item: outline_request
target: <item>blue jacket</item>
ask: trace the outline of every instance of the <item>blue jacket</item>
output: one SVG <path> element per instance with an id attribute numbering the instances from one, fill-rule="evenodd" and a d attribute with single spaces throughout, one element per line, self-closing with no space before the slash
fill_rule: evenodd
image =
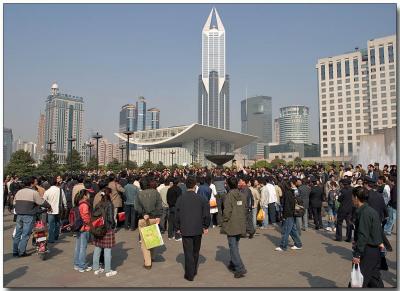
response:
<path id="1" fill-rule="evenodd" d="M 206 201 L 209 201 L 211 197 L 212 191 L 208 184 L 206 183 L 202 185 L 199 185 L 199 187 L 197 191 L 197 194 L 200 195 L 206 199 Z"/>
<path id="2" fill-rule="evenodd" d="M 125 197 L 126 198 L 125 203 L 127 205 L 134 205 L 134 203 L 139 192 L 139 188 L 132 184 L 129 184 L 129 183 L 124 186 L 125 191 L 123 194 Z"/>

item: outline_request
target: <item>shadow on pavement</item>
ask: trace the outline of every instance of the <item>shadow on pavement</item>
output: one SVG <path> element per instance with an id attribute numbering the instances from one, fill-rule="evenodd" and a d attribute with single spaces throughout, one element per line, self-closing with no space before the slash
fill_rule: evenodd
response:
<path id="1" fill-rule="evenodd" d="M 46 257 L 46 261 L 48 259 L 50 259 L 58 255 L 63 252 L 63 250 L 53 247 L 52 244 L 49 244 L 49 252 Z"/>
<path id="2" fill-rule="evenodd" d="M 11 272 L 7 274 L 4 274 L 4 279 L 3 277 L 4 283 L 4 287 L 8 287 L 7 286 L 11 281 L 20 277 L 27 273 L 27 271 L 28 267 L 26 266 L 22 266 L 24 267 L 20 267 Z"/>
<path id="3" fill-rule="evenodd" d="M 112 250 L 112 256 L 113 254 L 112 263 L 114 267 L 115 268 L 121 266 L 128 256 L 128 250 L 132 249 L 133 248 L 129 248 L 125 249 L 122 247 L 125 242 L 120 242 L 116 244 Z"/>
<path id="4" fill-rule="evenodd" d="M 381 271 L 381 276 L 383 281 L 393 286 L 397 286 L 397 282 L 396 269 L 397 271 L 396 263 L 391 261 L 390 260 L 386 258 L 386 259 L 389 269 L 388 271 Z"/>
<path id="5" fill-rule="evenodd" d="M 228 265 L 230 261 L 230 250 L 223 246 L 217 246 L 216 257 L 215 255 L 215 260 L 221 262 L 225 265 L 228 266 Z"/>
<path id="6" fill-rule="evenodd" d="M 185 258 L 183 253 L 180 253 L 176 258 L 176 262 L 180 263 L 182 266 L 182 267 L 184 271 L 185 262 Z M 206 259 L 203 255 L 200 254 L 199 257 L 199 265 L 205 263 Z"/>
<path id="7" fill-rule="evenodd" d="M 341 246 L 336 246 L 329 243 L 323 242 L 322 241 L 322 245 L 325 245 L 326 251 L 329 254 L 335 253 L 339 255 L 344 259 L 349 260 L 351 260 L 352 256 L 352 252 L 350 248 L 346 248 Z"/>
<path id="8" fill-rule="evenodd" d="M 326 287 L 337 287 L 335 282 L 331 280 L 318 276 L 314 276 L 311 274 L 310 273 L 301 271 L 299 274 L 307 278 L 308 281 L 310 285 L 310 287 L 321 287 L 319 288 Z"/>
<path id="9" fill-rule="evenodd" d="M 9 260 L 14 258 L 12 254 L 13 253 L 6 253 L 8 254 L 4 254 L 3 257 L 3 262 L 5 262 Z"/>
<path id="10" fill-rule="evenodd" d="M 262 234 L 271 241 L 275 246 L 279 246 L 281 239 L 282 238 L 278 237 L 268 234 Z"/>
<path id="11" fill-rule="evenodd" d="M 165 245 L 163 245 L 154 249 L 154 253 L 152 261 L 155 262 L 164 262 L 165 260 L 165 258 L 161 255 L 167 250 Z"/>

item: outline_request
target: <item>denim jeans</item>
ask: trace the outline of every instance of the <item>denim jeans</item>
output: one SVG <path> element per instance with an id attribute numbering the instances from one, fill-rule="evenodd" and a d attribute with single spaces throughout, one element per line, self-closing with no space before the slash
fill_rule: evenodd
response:
<path id="1" fill-rule="evenodd" d="M 294 217 L 289 217 L 285 219 L 284 218 L 282 225 L 282 238 L 280 243 L 280 247 L 284 250 L 286 250 L 288 246 L 288 239 L 289 235 L 291 236 L 293 240 L 296 247 L 302 247 L 302 243 L 298 234 L 296 225 L 294 221 Z"/>
<path id="2" fill-rule="evenodd" d="M 257 217 L 256 219 L 257 213 L 257 208 L 258 207 L 252 209 L 252 218 L 254 229 L 256 229 L 257 223 Z"/>
<path id="3" fill-rule="evenodd" d="M 91 234 L 87 231 L 83 232 L 78 232 L 77 234 L 75 247 L 74 260 L 74 265 L 80 269 L 84 269 L 87 267 L 86 260 L 86 251 L 90 235 Z"/>
<path id="4" fill-rule="evenodd" d="M 106 273 L 111 271 L 111 259 L 112 257 L 111 252 L 111 248 L 104 248 L 104 261 L 105 271 Z M 93 270 L 95 271 L 99 269 L 99 266 L 100 256 L 102 248 L 96 246 L 94 250 L 93 257 Z"/>
<path id="5" fill-rule="evenodd" d="M 305 210 L 305 212 L 302 218 L 302 222 L 303 230 L 307 230 L 308 228 L 308 208 L 303 209 Z"/>
<path id="6" fill-rule="evenodd" d="M 274 201 L 273 203 L 269 203 L 268 206 L 268 211 L 269 211 L 268 213 L 270 217 L 270 222 L 273 224 L 277 223 L 276 222 L 276 205 Z"/>
<path id="7" fill-rule="evenodd" d="M 17 215 L 16 226 L 16 232 L 13 241 L 13 254 L 17 254 L 21 255 L 26 252 L 27 243 L 32 232 L 34 221 L 34 216 L 32 215 Z"/>
<path id="8" fill-rule="evenodd" d="M 134 205 L 130 205 L 126 204 L 124 206 L 125 215 L 125 219 L 124 226 L 127 230 L 130 227 L 132 230 L 136 228 L 136 214 L 135 210 Z"/>
<path id="9" fill-rule="evenodd" d="M 268 207 L 262 207 L 263 211 L 264 209 L 264 214 L 265 216 L 263 221 L 262 224 L 263 227 L 267 227 L 268 225 Z"/>
<path id="10" fill-rule="evenodd" d="M 48 241 L 50 243 L 54 243 L 59 238 L 60 226 L 60 222 L 59 215 L 49 214 L 48 215 L 49 234 Z"/>
<path id="11" fill-rule="evenodd" d="M 167 207 L 163 207 L 162 210 L 162 214 L 161 216 L 159 225 L 160 229 L 161 232 L 165 232 L 167 229 L 168 217 L 169 209 Z"/>
<path id="12" fill-rule="evenodd" d="M 391 235 L 392 230 L 395 222 L 396 222 L 396 219 L 397 209 L 395 209 L 390 206 L 388 206 L 388 219 L 384 227 L 384 231 L 386 235 Z"/>
<path id="13" fill-rule="evenodd" d="M 235 272 L 236 273 L 240 273 L 244 271 L 245 269 L 244 265 L 241 259 L 239 252 L 239 245 L 240 235 L 235 235 L 237 236 L 227 236 L 231 259 L 231 264 Z"/>
<path id="14" fill-rule="evenodd" d="M 337 212 L 334 206 L 328 205 L 328 227 L 335 228 L 336 222 Z"/>
<path id="15" fill-rule="evenodd" d="M 297 231 L 299 235 L 300 237 L 301 235 L 302 219 L 302 217 L 295 217 L 295 222 Z"/>

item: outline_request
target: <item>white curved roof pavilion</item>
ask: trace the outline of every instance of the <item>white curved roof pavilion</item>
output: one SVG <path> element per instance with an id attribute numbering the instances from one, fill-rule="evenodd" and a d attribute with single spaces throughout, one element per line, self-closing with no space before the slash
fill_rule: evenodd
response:
<path id="1" fill-rule="evenodd" d="M 227 130 L 206 126 L 195 123 L 190 125 L 173 127 L 135 132 L 130 137 L 129 142 L 138 145 L 145 147 L 168 147 L 186 143 L 199 138 L 203 138 L 209 140 L 221 141 L 232 144 L 234 149 L 240 148 L 249 144 L 257 139 L 257 137 L 250 135 Z M 125 141 L 127 140 L 127 136 L 122 133 L 114 133 L 117 137 Z"/>

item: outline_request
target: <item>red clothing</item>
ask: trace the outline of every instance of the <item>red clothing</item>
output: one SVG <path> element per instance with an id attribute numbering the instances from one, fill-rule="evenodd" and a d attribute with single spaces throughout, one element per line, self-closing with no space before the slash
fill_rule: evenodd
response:
<path id="1" fill-rule="evenodd" d="M 88 231 L 90 230 L 90 226 L 89 226 L 91 218 L 90 213 L 90 207 L 88 202 L 84 200 L 81 200 L 79 203 L 79 209 L 80 215 L 82 219 L 84 224 L 80 230 L 81 231 Z"/>

